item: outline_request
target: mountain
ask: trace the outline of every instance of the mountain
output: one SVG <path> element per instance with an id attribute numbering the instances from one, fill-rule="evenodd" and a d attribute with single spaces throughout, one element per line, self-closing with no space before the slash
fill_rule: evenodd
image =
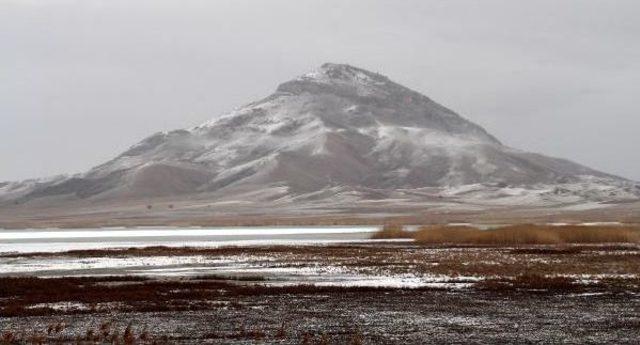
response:
<path id="1" fill-rule="evenodd" d="M 315 71 L 279 85 L 272 95 L 193 128 L 155 134 L 145 139 L 114 159 L 79 175 L 44 180 L 0 184 L 0 202 L 22 204 L 85 200 L 89 202 L 128 200 L 149 200 L 154 198 L 193 199 L 253 203 L 292 204 L 330 204 L 332 208 L 350 208 L 359 203 L 372 201 L 394 203 L 400 200 L 416 204 L 525 205 L 535 206 L 617 202 L 639 199 L 640 189 L 635 183 L 569 161 L 526 152 L 507 147 L 484 129 L 419 93 L 398 84 L 381 75 L 348 65 L 326 63 Z"/>

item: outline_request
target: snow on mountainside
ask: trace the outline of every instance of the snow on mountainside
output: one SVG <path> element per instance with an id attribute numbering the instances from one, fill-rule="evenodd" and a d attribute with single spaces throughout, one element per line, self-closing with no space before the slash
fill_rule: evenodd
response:
<path id="1" fill-rule="evenodd" d="M 504 146 L 482 128 L 420 94 L 393 82 L 384 76 L 347 65 L 324 64 L 318 70 L 281 84 L 272 95 L 193 128 L 157 134 L 145 139 L 114 159 L 81 175 L 41 183 L 0 185 L 0 200 L 17 200 L 22 203 L 41 198 L 102 200 L 195 195 L 219 199 L 229 195 L 252 200 L 328 200 L 340 204 L 369 198 L 386 199 L 400 196 L 420 199 L 421 195 L 484 204 L 567 204 L 585 202 L 606 202 L 638 199 L 640 188 L 632 182 L 564 160 L 521 151 Z"/>

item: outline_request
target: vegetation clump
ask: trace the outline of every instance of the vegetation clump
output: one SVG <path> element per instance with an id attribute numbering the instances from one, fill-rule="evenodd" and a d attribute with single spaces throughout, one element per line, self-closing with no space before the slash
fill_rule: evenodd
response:
<path id="1" fill-rule="evenodd" d="M 512 245 L 546 245 L 569 244 L 594 244 L 617 243 L 640 243 L 640 229 L 627 226 L 596 226 L 574 225 L 558 226 L 524 224 L 501 227 L 495 229 L 483 230 L 469 226 L 425 226 L 414 232 L 404 231 L 400 225 L 384 229 L 373 236 L 374 239 L 407 238 L 413 238 L 418 244 L 441 245 L 487 245 L 491 246 Z"/>
<path id="2" fill-rule="evenodd" d="M 383 227 L 381 231 L 375 233 L 372 237 L 374 239 L 400 239 L 404 238 L 409 239 L 414 238 L 414 233 L 409 231 L 405 230 L 403 226 L 398 224 L 388 224 Z"/>

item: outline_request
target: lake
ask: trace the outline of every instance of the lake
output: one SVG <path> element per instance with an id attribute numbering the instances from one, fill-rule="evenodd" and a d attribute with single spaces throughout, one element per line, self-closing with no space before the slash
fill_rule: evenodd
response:
<path id="1" fill-rule="evenodd" d="M 180 246 L 210 247 L 229 246 L 278 245 L 305 244 L 325 244 L 345 242 L 364 241 L 368 240 L 372 233 L 380 229 L 376 226 L 349 226 L 319 227 L 308 226 L 304 227 L 227 227 L 205 228 L 168 228 L 164 227 L 152 228 L 113 229 L 107 228 L 83 229 L 58 229 L 0 230 L 0 253 L 58 252 L 72 250 L 161 246 L 175 247 Z"/>

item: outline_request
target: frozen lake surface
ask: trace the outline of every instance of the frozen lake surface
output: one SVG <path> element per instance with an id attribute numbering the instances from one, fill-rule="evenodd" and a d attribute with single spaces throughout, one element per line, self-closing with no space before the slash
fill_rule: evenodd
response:
<path id="1" fill-rule="evenodd" d="M 131 276 L 176 277 L 211 275 L 222 277 L 243 277 L 248 278 L 259 276 L 269 284 L 282 285 L 302 283 L 320 285 L 418 287 L 427 284 L 442 284 L 441 279 L 421 279 L 411 276 L 392 277 L 364 275 L 331 264 L 306 266 L 299 262 L 281 262 L 274 257 L 245 254 L 226 256 L 180 255 L 174 256 L 145 256 L 77 257 L 62 254 L 57 252 L 72 250 L 160 246 L 173 247 L 208 247 L 237 246 L 244 247 L 274 245 L 326 245 L 340 243 L 371 243 L 381 241 L 370 239 L 372 233 L 380 230 L 377 226 L 359 227 L 336 227 L 271 227 L 184 229 L 172 228 L 45 230 L 0 231 L 0 254 L 19 254 L 21 255 L 0 257 L 0 276 L 37 276 L 41 277 L 126 275 Z M 46 256 L 29 256 L 35 252 L 51 253 Z M 385 242 L 406 242 L 407 240 L 387 240 Z"/>
<path id="2" fill-rule="evenodd" d="M 58 252 L 72 250 L 161 246 L 179 247 L 183 246 L 206 247 L 235 246 L 276 245 L 307 244 L 324 244 L 360 241 L 367 241 L 372 233 L 380 229 L 376 226 L 361 226 L 355 227 L 345 226 L 325 227 L 231 227 L 209 228 L 144 228 L 122 229 L 82 229 L 64 230 L 60 229 L 36 230 L 0 230 L 0 253 Z"/>

